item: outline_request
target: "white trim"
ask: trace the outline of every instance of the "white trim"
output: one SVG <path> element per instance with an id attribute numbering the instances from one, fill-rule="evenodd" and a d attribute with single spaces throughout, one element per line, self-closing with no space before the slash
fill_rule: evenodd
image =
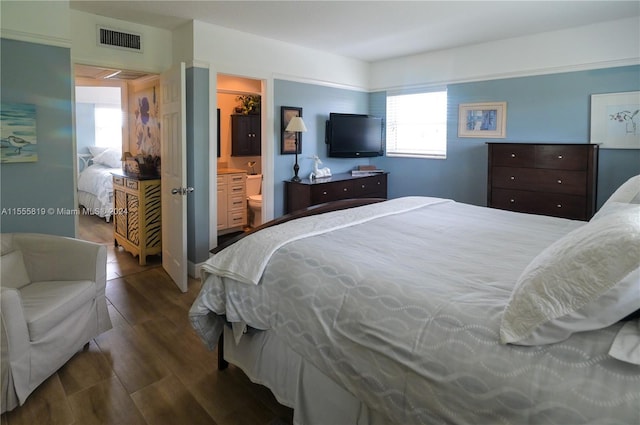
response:
<path id="1" fill-rule="evenodd" d="M 273 80 L 277 79 L 301 83 L 316 85 L 335 88 L 349 90 L 364 92 L 373 92 L 365 87 L 349 85 L 350 84 L 337 83 L 329 81 L 302 77 L 278 73 L 273 73 Z"/>
<path id="2" fill-rule="evenodd" d="M 66 48 L 72 48 L 72 39 L 57 37 L 50 35 L 43 35 L 30 33 L 9 29 L 0 29 L 0 38 L 9 39 L 20 41 Z"/>
<path id="3" fill-rule="evenodd" d="M 393 91 L 397 91 L 401 93 L 407 91 L 418 91 L 425 88 L 445 87 L 448 85 L 465 83 L 513 78 L 536 76 L 574 72 L 602 69 L 636 65 L 640 65 L 640 59 L 636 58 L 629 58 L 616 60 L 555 67 L 534 69 L 502 73 L 479 75 L 471 77 L 448 80 L 441 80 L 410 85 L 406 85 L 372 88 L 368 92 Z"/>

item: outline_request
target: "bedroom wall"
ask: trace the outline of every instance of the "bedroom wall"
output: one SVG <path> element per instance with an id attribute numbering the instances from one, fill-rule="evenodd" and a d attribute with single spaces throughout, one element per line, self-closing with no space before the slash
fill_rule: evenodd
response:
<path id="1" fill-rule="evenodd" d="M 72 86 L 70 52 L 68 48 L 38 44 L 2 38 L 0 46 L 2 69 L 0 77 L 0 98 L 3 103 L 23 103 L 36 105 L 36 122 L 38 161 L 31 163 L 4 163 L 0 166 L 1 194 L 0 205 L 3 211 L 0 221 L 0 231 L 5 232 L 37 232 L 70 236 L 75 236 L 75 216 L 69 212 L 75 209 L 74 177 L 75 173 L 72 119 Z M 44 213 L 28 215 L 13 212 L 15 208 L 36 208 Z"/>
<path id="2" fill-rule="evenodd" d="M 487 139 L 457 138 L 458 104 L 463 103 L 487 101 L 507 101 L 507 138 L 492 141 L 517 142 L 543 142 L 588 143 L 590 127 L 590 94 L 623 92 L 640 90 L 640 65 L 622 67 L 536 76 L 452 84 L 448 86 L 448 151 L 446 160 L 409 158 L 375 158 L 372 162 L 391 173 L 389 180 L 389 196 L 393 198 L 408 195 L 421 195 L 451 198 L 463 202 L 486 206 L 487 166 Z M 640 174 L 640 150 L 600 149 L 597 204 L 598 208 L 614 190 L 631 175 Z M 371 95 L 371 109 L 379 111 L 384 110 L 385 93 L 379 92 Z"/>
<path id="3" fill-rule="evenodd" d="M 298 155 L 299 175 L 305 179 L 313 169 L 313 155 L 318 155 L 322 161 L 324 167 L 329 167 L 333 173 L 345 172 L 353 169 L 356 165 L 369 163 L 368 158 L 358 159 L 327 158 L 325 141 L 325 124 L 330 112 L 363 113 L 368 113 L 369 105 L 369 97 L 366 92 L 277 79 L 274 83 L 274 107 L 277 112 L 277 117 L 275 121 L 273 137 L 277 145 L 275 152 L 274 171 L 275 218 L 284 214 L 284 180 L 290 180 L 294 174 L 293 167 L 295 160 L 295 155 L 280 155 L 281 124 L 280 111 L 282 106 L 302 107 L 302 117 L 308 131 L 302 134 L 302 153 Z"/>

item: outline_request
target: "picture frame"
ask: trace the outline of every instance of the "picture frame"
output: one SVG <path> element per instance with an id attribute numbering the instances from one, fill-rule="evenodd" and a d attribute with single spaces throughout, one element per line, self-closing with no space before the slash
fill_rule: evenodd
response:
<path id="1" fill-rule="evenodd" d="M 506 124 L 507 102 L 484 102 L 482 103 L 467 103 L 459 105 L 458 132 L 458 137 L 481 138 L 506 138 Z"/>
<path id="2" fill-rule="evenodd" d="M 296 154 L 296 132 L 290 132 L 284 131 L 293 117 L 302 117 L 302 107 L 281 106 L 281 155 Z M 301 132 L 298 136 L 297 154 L 302 154 L 302 136 Z"/>
<path id="3" fill-rule="evenodd" d="M 601 148 L 610 149 L 640 149 L 640 91 L 628 92 L 591 95 L 590 143 L 599 144 Z"/>
<path id="4" fill-rule="evenodd" d="M 36 104 L 8 103 L 2 102 L 0 110 L 0 163 L 13 163 L 38 162 L 37 132 L 36 125 Z"/>

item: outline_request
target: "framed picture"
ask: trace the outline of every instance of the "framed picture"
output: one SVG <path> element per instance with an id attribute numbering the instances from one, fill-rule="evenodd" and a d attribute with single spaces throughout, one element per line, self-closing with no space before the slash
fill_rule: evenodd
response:
<path id="1" fill-rule="evenodd" d="M 591 95 L 591 121 L 590 142 L 600 144 L 602 148 L 621 149 L 640 149 L 640 91 L 630 92 Z"/>
<path id="2" fill-rule="evenodd" d="M 296 154 L 296 132 L 290 132 L 284 131 L 293 117 L 302 117 L 302 107 L 297 107 L 281 106 L 281 154 Z M 298 138 L 297 153 L 301 154 L 302 150 L 301 148 L 302 136 L 300 132 L 297 136 Z"/>
<path id="3" fill-rule="evenodd" d="M 458 137 L 497 138 L 506 138 L 506 117 L 507 107 L 506 102 L 493 102 L 491 103 L 471 103 L 459 105 L 459 114 Z"/>
<path id="4" fill-rule="evenodd" d="M 38 162 L 36 120 L 36 105 L 32 104 L 10 103 L 2 103 L 0 110 L 0 122 L 1 144 L 0 163 Z"/>

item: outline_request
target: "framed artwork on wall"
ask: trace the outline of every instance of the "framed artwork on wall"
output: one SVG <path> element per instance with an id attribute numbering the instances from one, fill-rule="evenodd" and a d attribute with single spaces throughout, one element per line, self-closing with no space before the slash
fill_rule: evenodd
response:
<path id="1" fill-rule="evenodd" d="M 640 91 L 631 92 L 615 93 L 591 95 L 591 121 L 590 142 L 600 144 L 602 148 L 617 149 L 640 149 Z"/>
<path id="2" fill-rule="evenodd" d="M 5 163 L 36 162 L 38 161 L 36 130 L 36 105 L 32 104 L 10 103 L 2 103 L 0 111 L 1 153 L 0 162 Z"/>
<path id="3" fill-rule="evenodd" d="M 459 104 L 458 137 L 497 138 L 506 138 L 506 117 L 507 107 L 506 102 L 492 102 L 490 103 L 475 103 Z"/>
<path id="4" fill-rule="evenodd" d="M 281 154 L 296 154 L 296 132 L 287 132 L 285 129 L 293 117 L 302 117 L 302 107 L 281 106 Z M 302 151 L 301 147 L 302 137 L 302 133 L 298 134 L 297 154 L 301 154 Z"/>

